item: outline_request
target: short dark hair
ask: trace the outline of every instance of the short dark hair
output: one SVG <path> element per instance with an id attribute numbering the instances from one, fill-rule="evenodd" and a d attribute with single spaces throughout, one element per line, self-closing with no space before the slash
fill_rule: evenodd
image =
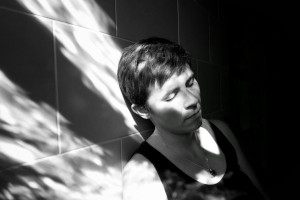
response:
<path id="1" fill-rule="evenodd" d="M 178 44 L 166 39 L 157 37 L 149 37 L 151 38 L 144 39 L 134 44 L 124 48 L 119 62 L 117 75 L 120 88 L 122 92 L 127 98 L 131 104 L 136 104 L 140 106 L 145 106 L 149 93 L 149 87 L 154 85 L 157 82 L 160 87 L 175 73 L 180 74 L 187 68 L 187 64 L 191 65 L 190 57 L 187 51 L 183 47 Z"/>

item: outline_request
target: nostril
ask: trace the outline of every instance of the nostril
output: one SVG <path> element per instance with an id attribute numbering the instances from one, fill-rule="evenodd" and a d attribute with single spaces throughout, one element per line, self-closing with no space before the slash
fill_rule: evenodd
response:
<path id="1" fill-rule="evenodd" d="M 198 105 L 198 100 L 196 98 L 192 97 L 191 96 L 188 100 L 187 98 L 185 105 L 186 109 L 197 109 Z"/>
<path id="2" fill-rule="evenodd" d="M 187 90 L 184 95 L 185 103 L 184 102 L 184 107 L 187 109 L 197 109 L 199 103 L 199 99 L 198 99 L 196 94 L 193 91 Z"/>
<path id="3" fill-rule="evenodd" d="M 197 109 L 197 103 L 195 104 L 190 104 L 185 108 L 188 109 L 194 109 L 192 110 Z"/>

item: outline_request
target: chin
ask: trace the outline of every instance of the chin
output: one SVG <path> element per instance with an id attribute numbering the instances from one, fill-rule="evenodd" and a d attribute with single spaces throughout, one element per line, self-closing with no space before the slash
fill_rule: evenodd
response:
<path id="1" fill-rule="evenodd" d="M 198 126 L 197 129 L 201 127 L 202 125 L 202 119 L 200 119 L 198 123 L 200 124 Z"/>
<path id="2" fill-rule="evenodd" d="M 201 115 L 197 120 L 196 124 L 197 123 L 201 125 L 200 126 L 202 125 L 202 120 L 203 122 L 202 117 Z"/>
<path id="3" fill-rule="evenodd" d="M 196 121 L 193 125 L 193 129 L 195 130 L 199 129 L 202 125 L 202 118 L 200 118 L 200 119 Z"/>

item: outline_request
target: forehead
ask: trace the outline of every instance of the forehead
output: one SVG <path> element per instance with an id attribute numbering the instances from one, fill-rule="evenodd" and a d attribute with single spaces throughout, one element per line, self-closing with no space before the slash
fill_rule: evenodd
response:
<path id="1" fill-rule="evenodd" d="M 187 64 L 187 66 L 186 68 L 182 73 L 178 74 L 174 73 L 171 77 L 166 80 L 164 84 L 160 86 L 156 81 L 155 84 L 149 87 L 149 92 L 150 96 L 154 93 L 163 93 L 176 88 L 183 84 L 185 85 L 186 81 L 194 74 L 193 72 Z"/>

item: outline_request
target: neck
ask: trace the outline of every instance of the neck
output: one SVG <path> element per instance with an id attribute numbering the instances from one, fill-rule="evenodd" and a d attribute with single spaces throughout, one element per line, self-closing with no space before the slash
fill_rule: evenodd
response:
<path id="1" fill-rule="evenodd" d="M 163 132 L 157 129 L 156 128 L 151 136 L 151 140 L 155 143 L 159 143 L 162 145 L 166 147 L 170 147 L 174 148 L 179 149 L 190 147 L 194 145 L 197 141 L 197 139 L 196 135 L 194 131 L 189 133 L 183 134 L 174 134 L 166 132 Z"/>

